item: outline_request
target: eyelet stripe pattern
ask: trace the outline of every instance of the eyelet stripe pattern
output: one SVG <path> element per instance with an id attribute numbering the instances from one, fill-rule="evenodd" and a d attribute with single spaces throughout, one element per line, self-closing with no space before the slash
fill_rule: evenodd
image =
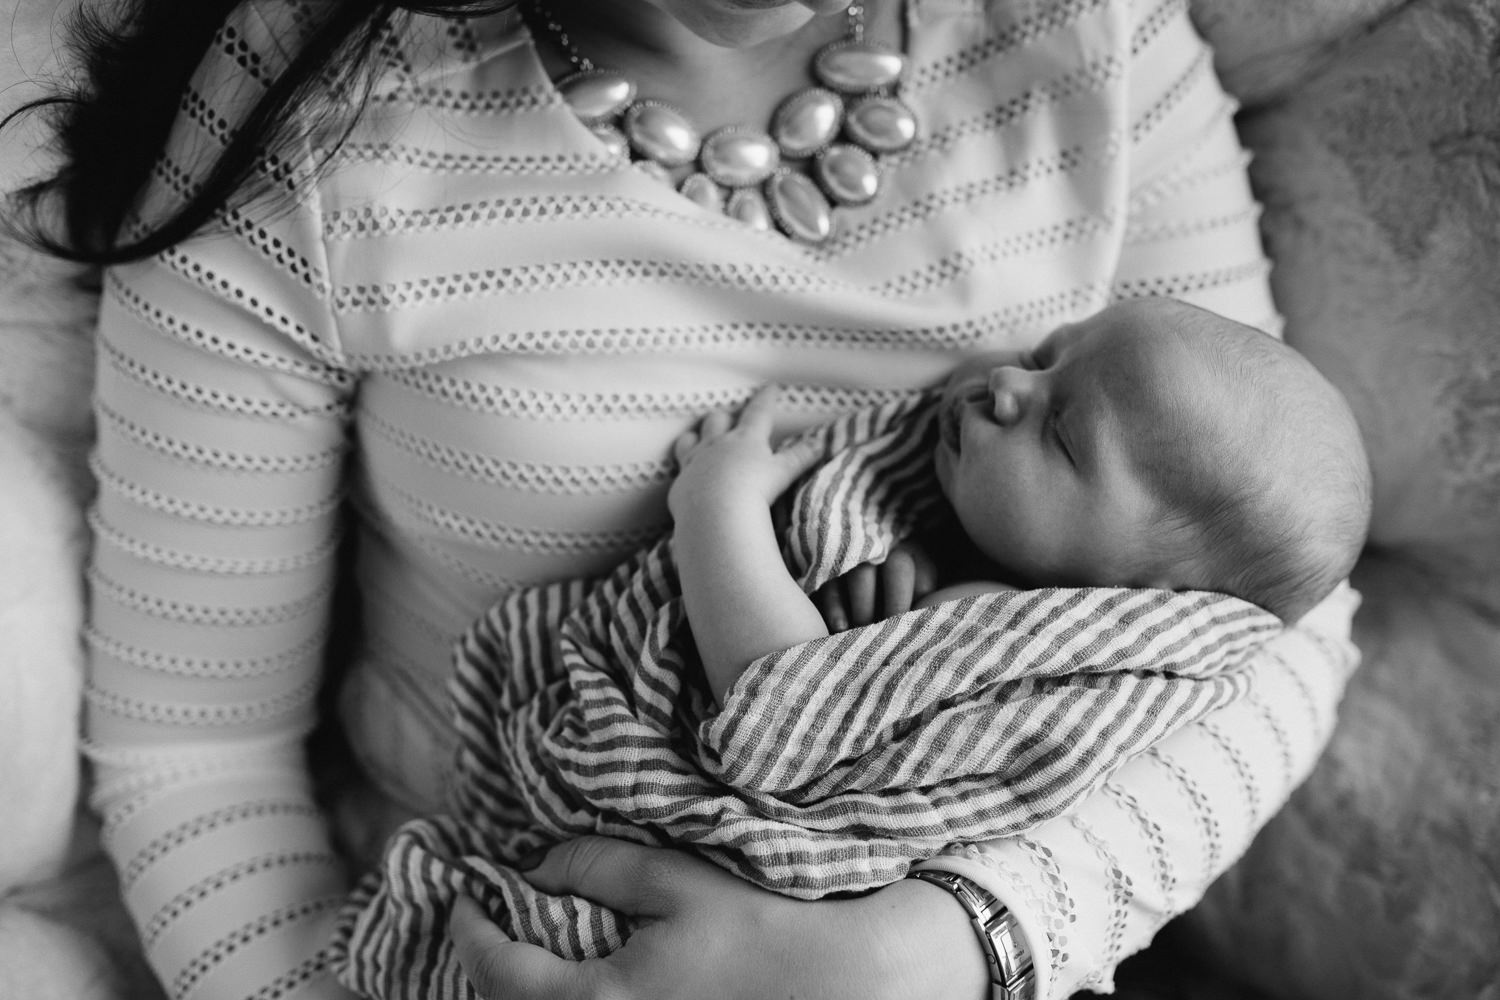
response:
<path id="1" fill-rule="evenodd" d="M 231 452 L 180 441 L 149 429 L 125 417 L 106 404 L 96 404 L 95 411 L 101 421 L 122 437 L 144 448 L 183 463 L 231 472 L 270 474 L 298 474 L 326 469 L 341 461 L 343 449 L 338 447 L 300 455 L 261 455 Z"/>
<path id="2" fill-rule="evenodd" d="M 257 559 L 213 557 L 170 549 L 141 541 L 117 531 L 93 510 L 87 520 L 97 542 L 109 545 L 132 556 L 165 568 L 173 568 L 190 572 L 235 575 L 273 575 L 296 571 L 325 561 L 334 555 L 339 542 L 336 536 L 311 550 L 293 555 Z"/>
<path id="3" fill-rule="evenodd" d="M 664 484 L 671 479 L 674 466 L 670 461 L 579 465 L 566 465 L 508 460 L 477 452 L 454 448 L 395 426 L 374 414 L 366 414 L 362 427 L 444 473 L 504 488 L 565 496 L 588 494 L 631 493 L 642 488 Z"/>
<path id="4" fill-rule="evenodd" d="M 295 817 L 310 820 L 318 819 L 319 814 L 315 807 L 304 801 L 285 799 L 271 799 L 242 803 L 209 812 L 180 824 L 153 840 L 132 858 L 130 862 L 120 873 L 121 886 L 127 889 L 135 884 L 150 867 L 182 845 L 199 838 L 210 832 L 242 821 L 260 819 L 273 816 Z"/>
<path id="5" fill-rule="evenodd" d="M 352 142 L 340 147 L 335 159 L 339 164 L 362 163 L 391 163 L 436 174 L 516 176 L 522 175 L 565 176 L 594 176 L 632 169 L 625 161 L 603 154 L 542 156 L 530 154 L 514 155 L 485 155 L 473 153 L 440 152 L 398 144 L 373 144 Z"/>
<path id="6" fill-rule="evenodd" d="M 172 979 L 172 996 L 182 997 L 187 995 L 224 960 L 248 944 L 277 929 L 304 921 L 309 917 L 334 910 L 343 902 L 343 896 L 329 896 L 297 903 L 263 915 L 228 936 L 217 941 L 211 949 L 198 955 Z"/>
<path id="7" fill-rule="evenodd" d="M 340 400 L 317 409 L 309 409 L 285 402 L 234 395 L 179 379 L 148 367 L 120 350 L 108 340 L 100 339 L 98 347 L 114 370 L 135 382 L 185 403 L 214 410 L 269 420 L 294 420 L 306 417 L 344 417 L 348 407 Z"/>
<path id="8" fill-rule="evenodd" d="M 101 654 L 150 671 L 187 677 L 240 680 L 265 677 L 287 671 L 316 657 L 322 648 L 327 633 L 318 632 L 298 646 L 269 656 L 246 660 L 170 656 L 151 650 L 128 646 L 110 639 L 91 629 L 84 629 L 84 637 L 90 648 Z"/>
<path id="9" fill-rule="evenodd" d="M 494 116 L 539 111 L 564 106 L 561 99 L 554 88 L 529 87 L 512 90 L 495 90 L 472 92 L 428 85 L 415 85 L 399 90 L 372 96 L 372 104 L 408 104 L 462 116 Z"/>
<path id="10" fill-rule="evenodd" d="M 141 929 L 140 935 L 144 944 L 149 948 L 176 921 L 184 916 L 196 905 L 208 899 L 227 885 L 260 871 L 305 865 L 338 865 L 337 856 L 324 852 L 299 851 L 269 853 L 250 859 L 217 873 L 181 892 L 155 913 Z"/>
<path id="11" fill-rule="evenodd" d="M 1112 970 L 1121 958 L 1122 944 L 1126 922 L 1126 913 L 1134 897 L 1133 887 L 1129 876 L 1121 869 L 1118 858 L 1111 850 L 1107 841 L 1077 815 L 1071 815 L 1068 820 L 1090 846 L 1105 867 L 1106 877 L 1106 891 L 1109 896 L 1109 918 L 1105 941 L 1105 948 L 1101 964 L 1088 978 L 1097 985 L 1112 984 L 1112 977 L 1108 970 Z"/>
<path id="12" fill-rule="evenodd" d="M 1084 286 L 962 318 L 953 322 L 901 328 L 875 329 L 772 323 L 725 323 L 704 327 L 521 331 L 461 340 L 437 348 L 402 355 L 350 353 L 350 361 L 363 371 L 395 375 L 450 362 L 496 354 L 538 356 L 663 353 L 769 345 L 790 349 L 857 349 L 863 351 L 912 350 L 936 345 L 947 351 L 979 344 L 997 329 L 1027 327 L 1086 308 L 1099 308 L 1107 299 L 1103 286 Z M 791 387 L 791 403 L 783 393 L 782 402 L 796 406 L 797 388 Z M 441 392 L 433 398 L 446 398 Z"/>
<path id="13" fill-rule="evenodd" d="M 106 276 L 106 293 L 116 302 L 157 331 L 183 343 L 229 359 L 276 371 L 281 371 L 333 386 L 346 387 L 353 383 L 349 373 L 330 366 L 309 364 L 293 358 L 247 347 L 229 340 L 218 334 L 190 324 L 149 302 L 139 293 L 125 285 L 116 273 Z"/>
<path id="14" fill-rule="evenodd" d="M 471 584 L 479 586 L 496 595 L 503 595 L 521 587 L 546 582 L 542 579 L 502 575 L 459 556 L 427 536 L 420 536 L 416 543 L 425 555 L 457 577 Z"/>
<path id="15" fill-rule="evenodd" d="M 670 526 L 670 520 L 631 529 L 596 531 L 566 531 L 531 528 L 483 519 L 454 512 L 398 489 L 394 491 L 405 504 L 408 511 L 420 520 L 453 536 L 473 542 L 530 553 L 581 553 L 619 550 L 623 552 L 642 547 L 666 533 Z"/>
<path id="16" fill-rule="evenodd" d="M 1250 767 L 1236 746 L 1225 735 L 1221 729 L 1210 721 L 1205 721 L 1205 731 L 1230 763 L 1236 774 L 1247 814 L 1246 818 L 1247 828 L 1256 828 L 1260 821 L 1261 806 L 1259 786 Z"/>
<path id="17" fill-rule="evenodd" d="M 1130 212 L 1132 216 L 1142 215 L 1168 197 L 1187 193 L 1226 179 L 1239 179 L 1250 162 L 1250 154 L 1242 153 L 1204 165 L 1197 158 L 1195 149 L 1192 153 L 1182 156 L 1172 169 L 1132 192 L 1130 200 Z M 1228 107 L 1221 110 L 1221 117 L 1228 124 L 1232 109 Z"/>
<path id="18" fill-rule="evenodd" d="M 183 276 L 225 300 L 242 306 L 261 320 L 287 336 L 290 341 L 329 365 L 342 367 L 342 359 L 325 344 L 321 342 L 307 329 L 270 303 L 263 301 L 226 277 L 210 270 L 202 261 L 179 248 L 162 251 L 158 257 Z"/>
<path id="19" fill-rule="evenodd" d="M 275 979 L 249 996 L 246 1000 L 280 1000 L 300 990 L 305 984 L 327 973 L 332 957 L 331 949 L 324 949 Z"/>
<path id="20" fill-rule="evenodd" d="M 1106 5 L 1105 0 L 1066 0 L 1066 2 L 1047 4 L 1041 13 L 1027 18 L 976 44 L 969 46 L 954 54 L 926 64 L 914 66 L 903 82 L 903 91 L 912 94 L 946 83 L 955 77 L 978 71 L 986 64 L 1004 57 L 1012 51 L 1034 43 L 1044 36 L 1059 32 L 1081 19 L 1087 14 Z"/>
<path id="21" fill-rule="evenodd" d="M 1121 282 L 1111 289 L 1111 296 L 1114 301 L 1150 296 L 1187 297 L 1213 288 L 1229 286 L 1249 280 L 1264 278 L 1270 274 L 1271 266 L 1268 261 L 1262 259 L 1186 275 L 1162 276 Z"/>
<path id="22" fill-rule="evenodd" d="M 234 528 L 269 528 L 294 526 L 325 518 L 336 509 L 342 501 L 341 495 L 335 495 L 302 507 L 263 509 L 236 508 L 186 501 L 174 495 L 144 488 L 115 474 L 102 463 L 96 455 L 90 462 L 90 469 L 99 483 L 121 498 L 145 508 L 179 519 Z"/>
<path id="23" fill-rule="evenodd" d="M 603 219 L 670 220 L 677 224 L 740 233 L 742 225 L 723 216 L 693 216 L 631 198 L 602 195 L 561 195 L 545 198 L 538 196 L 507 199 L 485 199 L 421 209 L 407 209 L 378 205 L 329 213 L 324 220 L 324 238 L 336 240 L 425 233 L 564 221 L 573 222 Z"/>
<path id="24" fill-rule="evenodd" d="M 1131 124 L 1131 143 L 1139 144 L 1145 141 L 1146 137 L 1168 119 L 1176 106 L 1191 94 L 1202 89 L 1201 84 L 1204 77 L 1213 74 L 1212 52 L 1206 47 L 1202 47 L 1190 67 L 1173 85 L 1169 90 L 1158 99 L 1141 119 Z"/>
<path id="25" fill-rule="evenodd" d="M 902 168 L 914 169 L 934 156 L 944 155 L 961 142 L 968 140 L 995 141 L 995 133 L 1025 118 L 1039 114 L 1072 97 L 1097 91 L 1124 75 L 1125 66 L 1118 57 L 1110 56 L 1089 64 L 1072 73 L 1045 82 L 978 114 L 966 117 L 939 131 L 919 138 L 903 151 L 886 157 L 883 162 L 889 169 Z"/>
<path id="26" fill-rule="evenodd" d="M 303 254 L 279 237 L 273 234 L 240 209 L 230 209 L 222 214 L 232 231 L 241 236 L 247 244 L 257 250 L 279 270 L 297 280 L 320 298 L 326 299 L 331 293 L 331 283 L 328 275 Z"/>
<path id="27" fill-rule="evenodd" d="M 1053 156 L 1025 161 L 1000 176 L 960 184 L 911 201 L 893 210 L 887 211 L 838 233 L 819 247 L 813 256 L 821 260 L 831 261 L 864 247 L 878 239 L 887 238 L 930 221 L 939 214 L 958 209 L 973 211 L 978 203 L 1040 182 L 1050 177 L 1077 171 L 1086 161 L 1086 152 L 1082 146 L 1063 150 Z"/>
<path id="28" fill-rule="evenodd" d="M 810 294 L 825 293 L 840 287 L 840 282 L 788 268 L 691 261 L 577 260 L 564 263 L 493 269 L 457 274 L 442 274 L 392 285 L 344 287 L 334 291 L 333 306 L 341 312 L 382 312 L 449 301 L 556 290 L 581 284 L 602 287 L 669 282 L 705 287 Z"/>
<path id="29" fill-rule="evenodd" d="M 1204 885 L 1219 871 L 1223 848 L 1219 820 L 1203 791 L 1188 769 L 1166 754 L 1157 746 L 1145 752 L 1147 757 L 1161 765 L 1174 780 L 1192 807 L 1194 821 L 1199 827 L 1205 853 L 1202 868 Z"/>
<path id="30" fill-rule="evenodd" d="M 1136 26 L 1131 36 L 1130 45 L 1130 56 L 1138 56 L 1177 19 L 1185 15 L 1188 10 L 1187 0 L 1162 0 Z"/>
<path id="31" fill-rule="evenodd" d="M 1196 236 L 1258 224 L 1262 213 L 1258 205 L 1228 214 L 1207 218 L 1165 222 L 1149 226 L 1127 227 L 1124 236 L 1125 245 L 1136 246 L 1152 242 L 1181 240 Z"/>
<path id="32" fill-rule="evenodd" d="M 1168 910 L 1174 907 L 1178 882 L 1172 860 L 1166 848 L 1164 834 L 1159 824 L 1145 810 L 1138 799 L 1117 782 L 1105 782 L 1104 791 L 1129 817 L 1148 849 L 1154 882 Z"/>
<path id="33" fill-rule="evenodd" d="M 1082 216 L 1068 219 L 1057 224 L 1027 231 L 961 251 L 934 262 L 920 271 L 899 276 L 880 288 L 880 293 L 897 298 L 927 293 L 936 287 L 966 278 L 979 271 L 1011 258 L 1036 254 L 1043 251 L 1080 243 L 1112 231 L 1116 223 L 1109 216 Z"/>
<path id="34" fill-rule="evenodd" d="M 93 684 L 86 686 L 85 695 L 88 702 L 99 709 L 124 718 L 164 725 L 201 728 L 210 726 L 221 727 L 246 724 L 284 715 L 309 705 L 315 697 L 318 684 L 314 681 L 282 694 L 254 701 L 217 705 L 178 703 L 133 698 L 103 689 Z"/>

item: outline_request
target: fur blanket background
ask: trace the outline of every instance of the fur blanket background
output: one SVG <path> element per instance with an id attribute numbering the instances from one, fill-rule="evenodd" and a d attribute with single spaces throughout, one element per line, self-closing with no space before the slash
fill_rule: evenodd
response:
<path id="1" fill-rule="evenodd" d="M 1217 48 L 1225 84 L 1244 101 L 1239 124 L 1249 147 L 1288 335 L 1349 396 L 1368 441 L 1377 479 L 1372 543 L 1354 578 L 1366 600 L 1355 627 L 1367 663 L 1351 685 L 1332 747 L 1308 783 L 1197 910 L 1170 927 L 1142 967 L 1140 994 L 1186 998 L 1264 993 L 1278 998 L 1500 999 L 1500 419 L 1500 0 L 1193 0 L 1196 21 Z M 72 750 L 81 669 L 78 643 L 88 389 L 91 294 L 70 269 L 44 264 L 11 248 L 0 253 L 0 895 L 0 996 L 105 1000 L 150 996 L 86 821 L 74 812 L 80 776 Z M 22 80 L 51 59 L 50 21 L 63 0 L 0 0 L 0 111 L 28 96 Z M 39 168 L 23 133 L 7 131 L 0 152 L 0 189 Z"/>

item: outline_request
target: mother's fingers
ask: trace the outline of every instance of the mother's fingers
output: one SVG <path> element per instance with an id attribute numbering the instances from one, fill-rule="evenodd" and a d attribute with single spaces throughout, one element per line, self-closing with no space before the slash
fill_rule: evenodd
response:
<path id="1" fill-rule="evenodd" d="M 667 915 L 679 899 L 682 887 L 733 877 L 677 850 L 653 848 L 607 837 L 589 836 L 569 841 L 549 851 L 541 865 L 525 874 L 526 879 L 538 888 L 553 894 L 567 893 L 580 896 L 636 917 L 661 917 Z"/>
<path id="2" fill-rule="evenodd" d="M 482 997 L 498 1000 L 589 1000 L 606 994 L 599 979 L 605 971 L 601 962 L 569 962 L 535 945 L 513 941 L 490 920 L 475 902 L 467 897 L 460 897 L 455 903 L 449 923 L 449 932 L 459 964 L 475 989 Z"/>

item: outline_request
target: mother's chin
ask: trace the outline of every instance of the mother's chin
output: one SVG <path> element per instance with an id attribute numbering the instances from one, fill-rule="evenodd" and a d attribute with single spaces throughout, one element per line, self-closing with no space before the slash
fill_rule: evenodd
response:
<path id="1" fill-rule="evenodd" d="M 805 26 L 819 13 L 834 13 L 847 7 L 845 0 L 828 3 L 805 4 L 796 0 L 649 0 L 664 9 L 692 32 L 711 44 L 725 48 L 745 49 L 768 43 L 792 34 Z"/>

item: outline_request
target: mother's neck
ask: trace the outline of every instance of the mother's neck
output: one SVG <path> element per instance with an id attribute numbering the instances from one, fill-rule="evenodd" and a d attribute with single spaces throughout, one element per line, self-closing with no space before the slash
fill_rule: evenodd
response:
<path id="1" fill-rule="evenodd" d="M 624 73 L 636 82 L 641 94 L 677 104 L 705 129 L 738 122 L 763 128 L 776 104 L 793 90 L 811 83 L 811 57 L 822 46 L 845 35 L 848 21 L 845 12 L 816 16 L 797 2 L 769 10 L 713 8 L 728 18 L 759 19 L 755 24 L 791 26 L 753 44 L 726 46 L 714 43 L 667 11 L 660 0 L 543 0 L 542 8 L 559 20 L 580 53 L 597 65 Z M 900 43 L 897 12 L 901 0 L 866 0 L 868 36 L 896 46 Z M 568 69 L 551 38 L 541 41 L 542 52 L 555 77 Z"/>
<path id="2" fill-rule="evenodd" d="M 805 7 L 793 2 L 774 9 L 733 8 L 705 2 L 695 9 L 703 13 L 678 16 L 668 12 L 667 2 L 658 0 L 542 0 L 543 9 L 554 13 L 585 54 L 602 64 L 646 58 L 681 70 L 707 65 L 762 60 L 797 44 L 811 34 L 827 36 L 830 27 L 844 24 L 844 13 L 817 18 Z"/>

